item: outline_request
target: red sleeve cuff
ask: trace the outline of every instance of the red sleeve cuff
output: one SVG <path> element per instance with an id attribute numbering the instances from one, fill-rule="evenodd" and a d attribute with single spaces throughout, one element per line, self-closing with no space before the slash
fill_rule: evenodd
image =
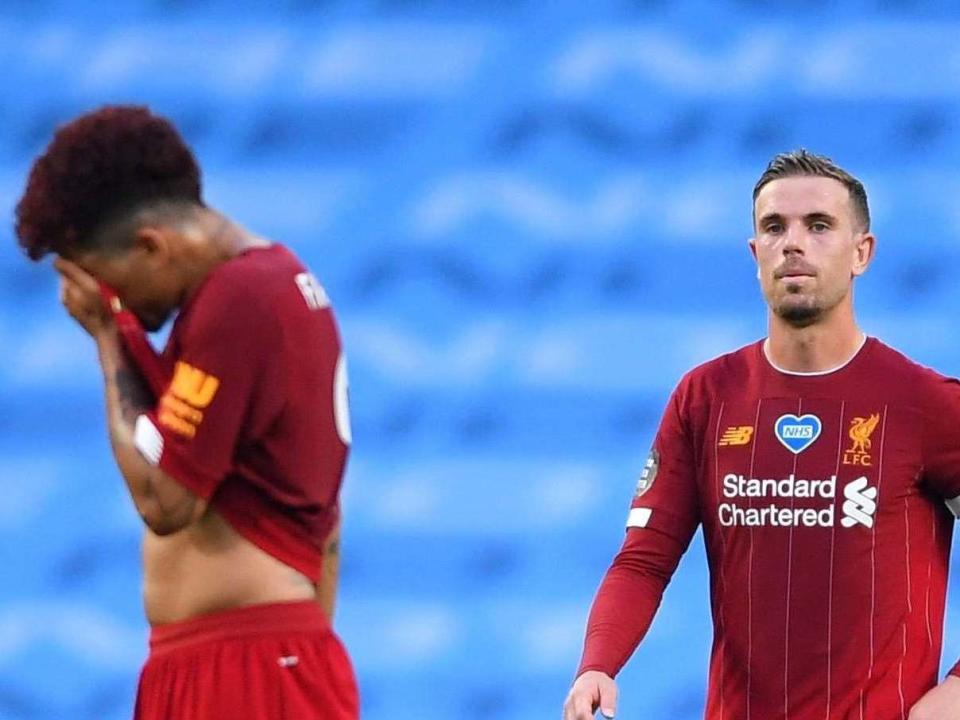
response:
<path id="1" fill-rule="evenodd" d="M 575 679 L 578 678 L 585 673 L 589 671 L 598 671 L 603 673 L 614 679 L 616 672 L 610 668 L 600 664 L 592 663 L 583 665 L 576 671 Z"/>

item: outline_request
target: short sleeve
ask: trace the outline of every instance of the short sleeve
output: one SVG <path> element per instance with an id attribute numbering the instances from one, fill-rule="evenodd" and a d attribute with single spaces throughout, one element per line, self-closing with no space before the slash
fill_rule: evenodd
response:
<path id="1" fill-rule="evenodd" d="M 259 385 L 269 381 L 264 372 L 276 325 L 262 300 L 240 285 L 220 282 L 214 286 L 202 288 L 179 328 L 175 328 L 179 350 L 175 362 L 173 378 L 153 412 L 140 418 L 135 433 L 136 443 L 141 452 L 168 474 L 201 497 L 209 499 L 233 465 L 235 451 Z"/>
<path id="2" fill-rule="evenodd" d="M 657 530 L 668 535 L 685 548 L 699 524 L 699 506 L 696 481 L 696 464 L 687 422 L 683 418 L 682 404 L 683 384 L 670 397 L 649 455 L 640 473 L 626 527 Z"/>
<path id="3" fill-rule="evenodd" d="M 936 375 L 931 384 L 924 409 L 923 466 L 923 480 L 930 488 L 944 499 L 955 515 L 960 515 L 960 380 Z"/>

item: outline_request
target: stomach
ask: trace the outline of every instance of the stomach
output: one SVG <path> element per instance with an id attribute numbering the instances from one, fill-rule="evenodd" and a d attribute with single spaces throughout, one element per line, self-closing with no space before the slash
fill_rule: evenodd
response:
<path id="1" fill-rule="evenodd" d="M 185 529 L 167 536 L 159 536 L 149 530 L 145 532 L 143 547 L 144 580 L 143 597 L 147 619 L 152 626 L 185 620 L 199 615 L 248 605 L 316 599 L 316 588 L 309 578 L 268 554 L 238 533 L 214 509 L 209 509 L 199 521 Z"/>

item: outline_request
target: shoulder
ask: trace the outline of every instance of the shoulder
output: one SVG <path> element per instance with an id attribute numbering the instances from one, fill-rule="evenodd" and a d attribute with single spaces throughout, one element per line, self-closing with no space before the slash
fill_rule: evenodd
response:
<path id="1" fill-rule="evenodd" d="M 192 309 L 220 314 L 262 315 L 271 313 L 279 297 L 296 289 L 296 276 L 305 271 L 304 265 L 283 245 L 274 245 L 252 249 L 215 267 L 204 280 L 190 304 Z"/>
<path id="2" fill-rule="evenodd" d="M 227 338 L 236 341 L 243 337 L 255 336 L 261 340 L 275 336 L 277 311 L 284 306 L 284 298 L 297 291 L 295 279 L 298 272 L 303 272 L 303 265 L 283 246 L 273 245 L 248 251 L 217 266 L 206 276 L 194 295 L 183 307 L 178 321 L 179 333 L 188 343 Z"/>
<path id="3" fill-rule="evenodd" d="M 273 244 L 272 245 L 252 248 L 214 268 L 204 281 L 203 288 L 205 293 L 223 292 L 244 294 L 252 299 L 267 292 L 276 285 L 287 282 L 305 269 L 303 265 L 295 255 L 283 245 Z"/>
<path id="4" fill-rule="evenodd" d="M 869 360 L 872 370 L 879 373 L 883 373 L 888 377 L 896 377 L 916 383 L 924 389 L 934 390 L 941 385 L 956 383 L 956 379 L 915 361 L 900 351 L 895 349 L 874 337 L 872 350 Z"/>
<path id="5" fill-rule="evenodd" d="M 870 358 L 870 372 L 887 385 L 897 387 L 911 403 L 917 402 L 928 410 L 939 413 L 945 405 L 952 407 L 960 403 L 960 380 L 937 371 L 910 358 L 903 353 L 875 339 L 875 346 Z"/>
<path id="6" fill-rule="evenodd" d="M 681 378 L 676 391 L 683 398 L 698 399 L 707 395 L 716 394 L 730 386 L 743 386 L 755 371 L 760 358 L 760 340 L 702 363 L 689 371 Z"/>
<path id="7" fill-rule="evenodd" d="M 758 341 L 700 364 L 689 371 L 681 378 L 674 391 L 671 400 L 677 414 L 690 431 L 694 432 L 705 429 L 710 410 L 716 399 L 729 395 L 731 391 L 740 392 L 747 386 L 751 375 L 755 373 L 759 362 L 760 352 L 760 345 Z"/>

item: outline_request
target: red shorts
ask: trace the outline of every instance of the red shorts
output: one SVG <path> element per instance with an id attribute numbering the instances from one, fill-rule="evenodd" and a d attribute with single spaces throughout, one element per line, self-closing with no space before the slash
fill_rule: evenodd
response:
<path id="1" fill-rule="evenodd" d="M 349 658 L 316 601 L 244 607 L 205 615 L 187 621 L 157 626 L 150 631 L 150 654 L 141 673 L 134 720 L 356 720 L 359 715 L 358 691 Z"/>

